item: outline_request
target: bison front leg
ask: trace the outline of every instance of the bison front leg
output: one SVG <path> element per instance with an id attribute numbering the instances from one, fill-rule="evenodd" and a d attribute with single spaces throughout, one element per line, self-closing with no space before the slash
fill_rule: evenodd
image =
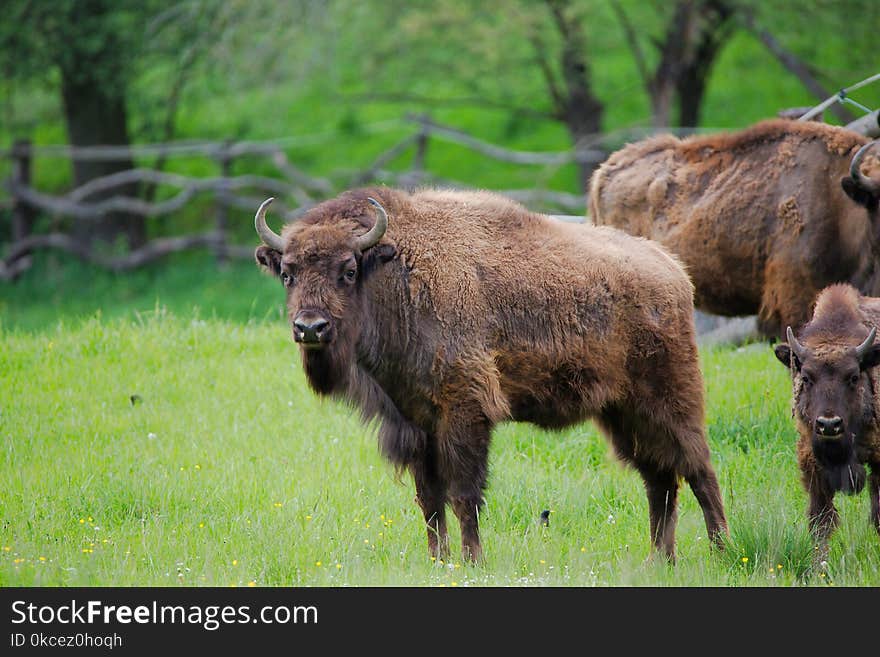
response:
<path id="1" fill-rule="evenodd" d="M 871 473 L 869 481 L 870 490 L 871 516 L 871 521 L 878 534 L 880 534 L 880 463 L 875 462 L 871 464 Z"/>
<path id="2" fill-rule="evenodd" d="M 444 559 L 449 557 L 449 547 L 445 511 L 447 495 L 447 485 L 439 473 L 435 455 L 431 453 L 423 456 L 420 460 L 410 465 L 410 470 L 413 476 L 416 490 L 416 500 L 422 510 L 426 524 L 429 555 L 436 559 Z"/>
<path id="3" fill-rule="evenodd" d="M 490 438 L 490 429 L 488 423 L 483 420 L 468 422 L 455 422 L 449 425 L 449 430 L 438 436 L 444 472 L 449 482 L 448 497 L 461 528 L 462 552 L 463 559 L 468 562 L 478 563 L 482 561 L 482 549 L 479 534 L 479 516 L 483 506 L 483 493 L 486 486 L 488 463 L 488 449 Z"/>
<path id="4" fill-rule="evenodd" d="M 828 488 L 817 471 L 813 471 L 810 476 L 805 474 L 805 480 L 810 481 L 807 487 L 809 498 L 808 515 L 810 530 L 818 543 L 817 552 L 814 556 L 814 566 L 827 559 L 829 548 L 828 541 L 839 523 L 839 515 L 833 503 L 834 492 Z"/>

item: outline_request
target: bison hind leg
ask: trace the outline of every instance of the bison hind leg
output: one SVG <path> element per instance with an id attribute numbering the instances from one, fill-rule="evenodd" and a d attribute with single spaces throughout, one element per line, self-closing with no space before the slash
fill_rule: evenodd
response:
<path id="1" fill-rule="evenodd" d="M 717 477 L 712 467 L 707 462 L 704 467 L 699 469 L 695 472 L 688 473 L 685 477 L 703 511 L 706 526 L 708 535 L 714 546 L 723 550 L 725 537 L 728 533 L 728 527 Z"/>
<path id="2" fill-rule="evenodd" d="M 675 468 L 663 463 L 652 457 L 653 449 L 645 449 L 650 447 L 650 422 L 630 412 L 614 407 L 607 407 L 597 419 L 598 426 L 609 438 L 618 457 L 626 463 L 636 467 L 643 479 L 648 499 L 650 533 L 653 547 L 664 554 L 670 561 L 675 562 L 675 528 L 677 520 L 677 512 L 678 474 Z"/>
<path id="3" fill-rule="evenodd" d="M 604 409 L 597 423 L 610 438 L 616 453 L 624 461 L 635 466 L 643 478 L 648 496 L 652 540 L 656 548 L 674 558 L 674 532 L 677 516 L 677 492 L 679 477 L 685 477 L 703 511 L 708 534 L 714 545 L 723 549 L 723 538 L 727 533 L 727 524 L 718 480 L 709 462 L 709 450 L 701 427 L 695 427 L 686 420 L 665 422 L 656 417 L 650 417 L 635 410 L 611 407 Z"/>

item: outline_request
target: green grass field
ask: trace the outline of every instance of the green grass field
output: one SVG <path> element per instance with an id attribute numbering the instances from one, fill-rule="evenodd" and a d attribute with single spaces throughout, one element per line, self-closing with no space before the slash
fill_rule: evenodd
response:
<path id="1" fill-rule="evenodd" d="M 69 286 L 79 287 L 81 301 L 74 307 L 39 290 L 34 279 L 0 289 L 5 308 L 0 333 L 0 519 L 0 586 L 146 585 L 326 586 L 543 585 L 679 586 L 880 585 L 880 541 L 868 522 L 868 495 L 838 499 L 843 524 L 833 540 L 826 572 L 810 571 L 813 549 L 805 520 L 806 497 L 800 486 L 794 454 L 795 431 L 790 417 L 787 373 L 764 344 L 702 352 L 709 438 L 733 535 L 726 552 L 711 553 L 699 507 L 689 489 L 681 491 L 677 566 L 650 559 L 646 500 L 638 474 L 617 464 L 597 430 L 588 423 L 555 434 L 512 422 L 494 432 L 486 510 L 481 519 L 486 565 L 436 564 L 428 560 L 423 524 L 408 476 L 399 481 L 378 453 L 374 427 L 364 428 L 349 407 L 316 398 L 307 388 L 296 349 L 280 316 L 281 289 L 244 262 L 222 273 L 205 267 L 144 270 L 153 287 L 132 279 L 116 286 L 85 270 L 66 269 Z M 204 291 L 225 285 L 229 298 L 219 305 Z M 550 528 L 539 527 L 538 516 L 545 507 L 552 510 Z M 453 554 L 458 555 L 457 523 L 451 522 Z M 202 299 L 198 311 L 184 300 Z"/>

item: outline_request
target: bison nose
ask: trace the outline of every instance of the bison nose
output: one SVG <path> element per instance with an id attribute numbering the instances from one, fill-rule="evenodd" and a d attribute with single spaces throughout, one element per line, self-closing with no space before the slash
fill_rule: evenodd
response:
<path id="1" fill-rule="evenodd" d="M 821 416 L 816 419 L 816 424 L 818 433 L 824 436 L 836 436 L 842 433 L 843 427 L 843 420 L 838 416 L 829 417 L 825 416 Z"/>
<path id="2" fill-rule="evenodd" d="M 312 315 L 301 315 L 294 319 L 294 325 L 299 341 L 306 343 L 315 343 L 320 341 L 329 324 L 327 320 L 318 316 Z"/>

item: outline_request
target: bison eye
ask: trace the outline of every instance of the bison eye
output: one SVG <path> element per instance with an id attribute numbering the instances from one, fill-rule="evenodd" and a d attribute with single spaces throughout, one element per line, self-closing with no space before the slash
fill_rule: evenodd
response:
<path id="1" fill-rule="evenodd" d="M 854 386 L 858 384 L 860 378 L 859 374 L 854 374 L 850 375 L 849 380 L 850 384 Z"/>
<path id="2" fill-rule="evenodd" d="M 356 276 L 356 270 L 354 269 L 349 269 L 345 271 L 344 275 L 346 280 L 350 282 L 354 281 L 354 280 Z"/>
<path id="3" fill-rule="evenodd" d="M 812 380 L 810 376 L 806 374 L 802 374 L 802 382 L 805 387 L 809 387 L 812 383 Z"/>
<path id="4" fill-rule="evenodd" d="M 281 280 L 285 287 L 290 287 L 292 283 L 293 279 L 291 275 L 285 271 L 281 271 Z"/>

